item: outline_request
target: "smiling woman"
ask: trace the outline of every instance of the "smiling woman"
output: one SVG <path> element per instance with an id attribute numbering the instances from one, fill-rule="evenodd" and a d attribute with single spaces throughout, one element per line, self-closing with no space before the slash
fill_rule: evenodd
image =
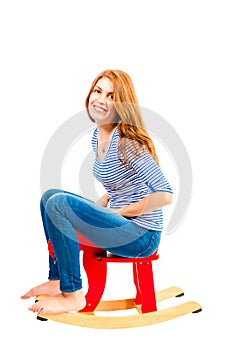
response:
<path id="1" fill-rule="evenodd" d="M 96 157 L 93 166 L 93 172 L 95 176 L 104 186 L 106 193 L 95 203 L 79 195 L 58 189 L 50 189 L 43 194 L 41 201 L 41 213 L 46 239 L 52 244 L 55 256 L 49 256 L 49 280 L 29 290 L 22 298 L 26 299 L 41 294 L 48 294 L 49 296 L 42 298 L 28 309 L 34 312 L 47 313 L 57 313 L 82 310 L 85 306 L 85 299 L 82 289 L 82 279 L 80 273 L 80 251 L 77 231 L 94 244 L 112 253 L 125 257 L 146 257 L 152 255 L 157 249 L 159 245 L 163 228 L 163 207 L 171 203 L 172 195 L 172 189 L 159 166 L 158 159 L 153 143 L 145 127 L 132 82 L 128 74 L 119 70 L 106 70 L 98 75 L 92 84 L 85 103 L 88 116 L 96 126 L 92 139 L 92 146 Z"/>
<path id="2" fill-rule="evenodd" d="M 153 143 L 146 129 L 142 115 L 139 106 L 133 83 L 129 75 L 121 70 L 105 70 L 99 74 L 93 82 L 87 97 L 85 104 L 89 117 L 92 122 L 96 122 L 96 115 L 93 111 L 91 100 L 92 94 L 100 94 L 102 98 L 106 98 L 102 107 L 108 108 L 112 108 L 112 102 L 115 109 L 115 117 L 112 110 L 112 121 L 110 125 L 108 122 L 108 116 L 103 114 L 101 119 L 102 126 L 99 131 L 100 135 L 99 138 L 103 140 L 108 139 L 104 136 L 109 136 L 116 125 L 117 125 L 120 138 L 119 143 L 119 157 L 123 156 L 123 159 L 127 162 L 128 156 L 126 150 L 125 152 L 127 140 L 135 141 L 133 146 L 135 154 L 138 153 L 145 147 L 153 157 L 157 164 L 159 164 L 158 157 Z M 103 81 L 105 82 L 106 86 L 100 86 Z M 106 91 L 99 89 L 99 84 L 101 89 L 105 87 Z"/>
<path id="3" fill-rule="evenodd" d="M 91 116 L 91 118 L 96 124 L 99 129 L 98 148 L 98 159 L 103 160 L 105 153 L 109 146 L 112 133 L 116 124 L 117 114 L 113 102 L 113 83 L 108 77 L 104 77 L 99 79 L 97 83 L 94 87 L 89 97 L 88 110 Z"/>
<path id="4" fill-rule="evenodd" d="M 116 111 L 113 104 L 113 84 L 109 78 L 104 77 L 98 81 L 91 94 L 89 100 L 89 105 L 88 107 L 89 111 L 97 125 L 98 126 L 102 124 L 110 124 L 115 122 L 116 118 Z"/>

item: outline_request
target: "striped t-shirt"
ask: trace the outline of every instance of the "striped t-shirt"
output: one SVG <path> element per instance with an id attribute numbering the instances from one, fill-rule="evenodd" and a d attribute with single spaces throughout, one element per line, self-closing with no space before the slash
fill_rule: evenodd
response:
<path id="1" fill-rule="evenodd" d="M 96 155 L 93 167 L 93 173 L 97 180 L 101 182 L 108 194 L 110 208 L 120 208 L 139 201 L 153 192 L 160 191 L 172 193 L 172 189 L 164 175 L 161 169 L 157 164 L 152 156 L 146 150 L 138 156 L 133 156 L 129 146 L 127 153 L 129 165 L 126 167 L 119 158 L 118 150 L 119 140 L 119 136 L 117 128 L 115 129 L 107 152 L 103 161 L 99 161 L 97 154 L 97 145 L 98 129 L 96 128 L 93 134 L 92 141 L 92 146 Z M 162 208 L 149 213 L 138 216 L 127 218 L 140 226 L 150 230 L 157 230 L 161 231 L 163 228 L 163 213 Z"/>

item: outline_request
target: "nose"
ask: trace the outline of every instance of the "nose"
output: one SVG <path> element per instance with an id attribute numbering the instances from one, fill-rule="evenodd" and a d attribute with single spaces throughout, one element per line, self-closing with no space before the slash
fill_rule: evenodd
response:
<path id="1" fill-rule="evenodd" d="M 106 103 L 107 96 L 103 93 L 102 93 L 98 95 L 98 101 L 101 103 Z"/>

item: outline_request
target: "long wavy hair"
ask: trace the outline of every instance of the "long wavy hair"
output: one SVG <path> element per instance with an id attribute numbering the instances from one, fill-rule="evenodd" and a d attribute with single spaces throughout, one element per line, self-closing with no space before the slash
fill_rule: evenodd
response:
<path id="1" fill-rule="evenodd" d="M 109 78 L 113 84 L 113 103 L 117 114 L 118 132 L 120 137 L 119 148 L 119 158 L 127 164 L 128 162 L 128 158 L 126 153 L 126 149 L 129 139 L 134 146 L 134 154 L 139 156 L 145 147 L 152 156 L 158 165 L 159 165 L 158 157 L 152 140 L 149 135 L 146 129 L 140 109 L 134 87 L 130 76 L 126 73 L 120 70 L 105 70 L 98 75 L 94 80 L 92 84 L 89 92 L 86 98 L 85 104 L 88 115 L 92 122 L 95 122 L 91 116 L 88 108 L 90 96 L 99 80 L 104 77 Z"/>

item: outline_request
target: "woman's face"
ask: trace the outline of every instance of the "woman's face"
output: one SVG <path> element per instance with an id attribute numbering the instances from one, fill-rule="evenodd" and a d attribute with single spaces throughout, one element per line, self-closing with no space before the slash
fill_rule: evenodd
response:
<path id="1" fill-rule="evenodd" d="M 107 77 L 103 77 L 96 83 L 90 96 L 89 101 L 88 109 L 91 116 L 95 121 L 97 125 L 115 123 L 116 119 L 116 111 L 114 107 L 113 100 L 113 84 L 111 80 Z"/>

